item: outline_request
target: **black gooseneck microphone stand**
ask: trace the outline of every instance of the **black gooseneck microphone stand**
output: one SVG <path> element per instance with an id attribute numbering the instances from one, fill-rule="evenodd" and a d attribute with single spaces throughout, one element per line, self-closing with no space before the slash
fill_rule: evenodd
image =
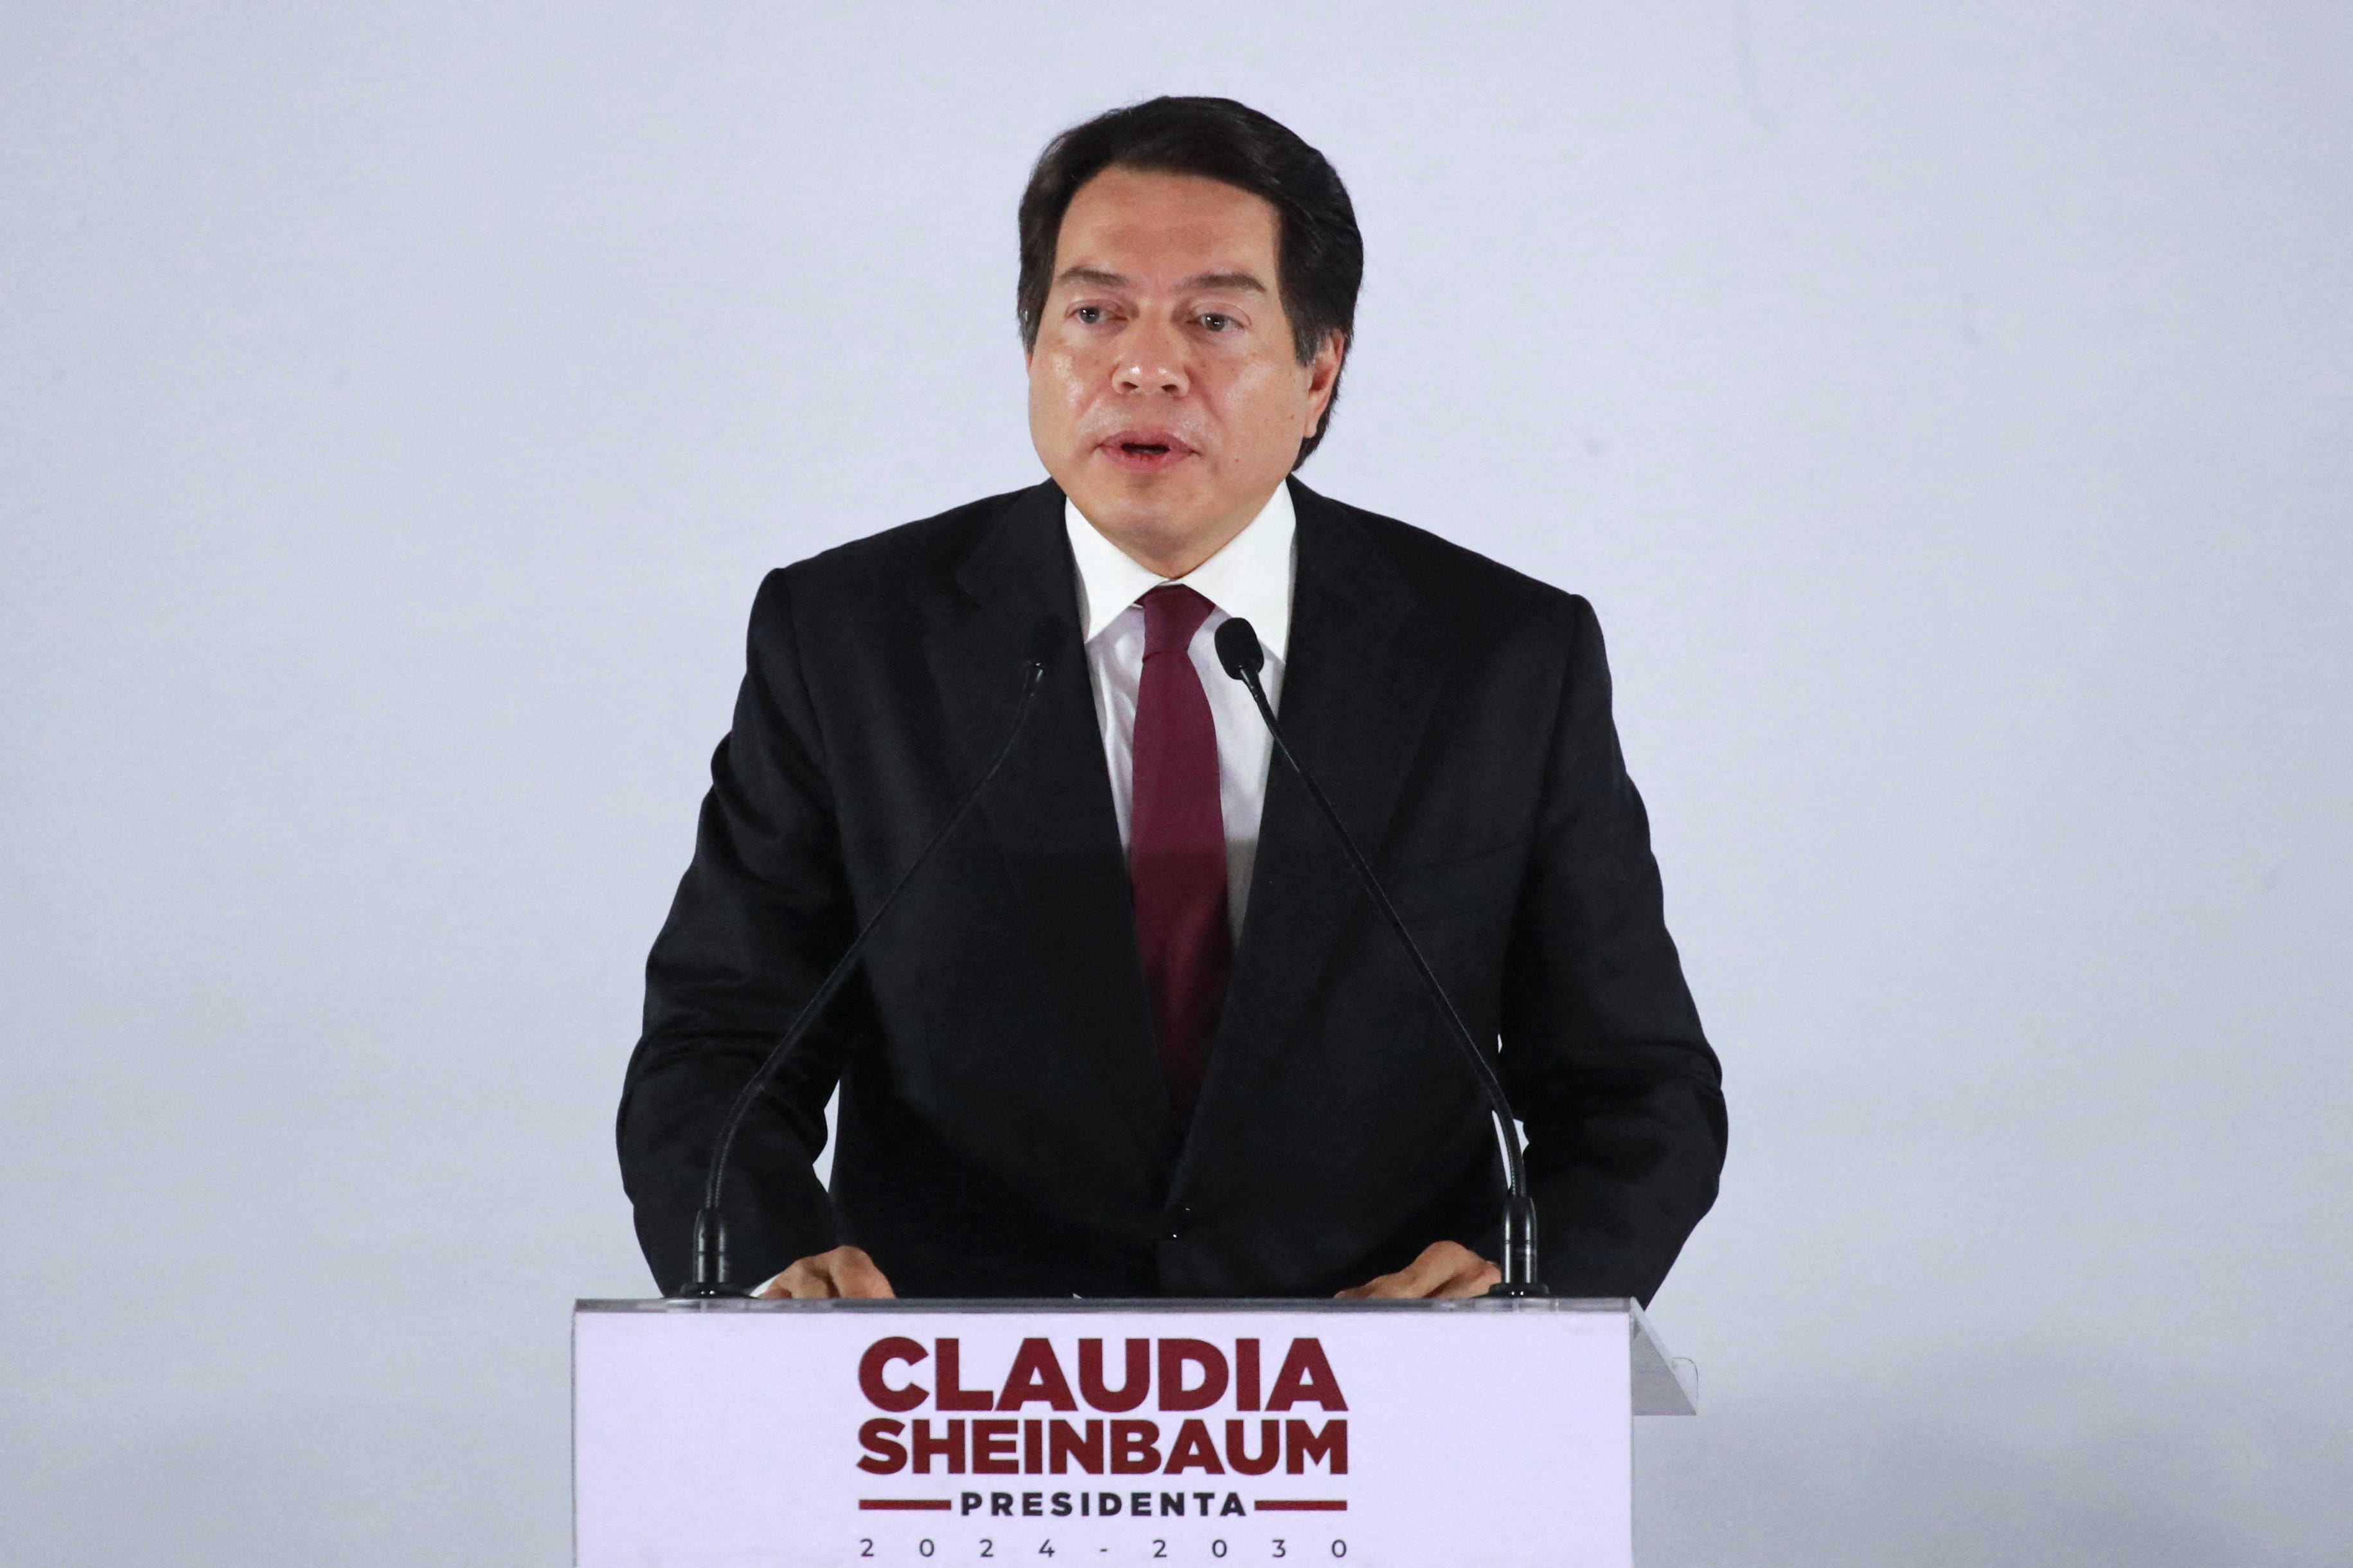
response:
<path id="1" fill-rule="evenodd" d="M 727 1241 L 721 1205 L 732 1149 L 743 1121 L 765 1086 L 817 1020 L 854 968 L 873 934 L 917 874 L 976 805 L 984 791 L 1007 762 L 1031 710 L 1061 633 L 1056 622 L 1041 621 L 1032 637 L 1032 648 L 1014 719 L 997 754 L 958 805 L 902 874 L 797 1015 L 790 1026 L 737 1094 L 717 1136 L 708 1165 L 703 1204 L 693 1220 L 693 1278 L 679 1292 L 685 1299 L 716 1300 L 748 1298 L 749 1289 L 728 1281 Z"/>
<path id="2" fill-rule="evenodd" d="M 1507 1183 L 1501 1281 L 1488 1294 L 1514 1299 L 1548 1296 L 1537 1275 L 1536 1213 L 1528 1192 L 1522 1146 L 1509 1103 L 1495 1068 L 1475 1040 L 1452 1001 L 1324 792 L 1293 753 L 1261 685 L 1264 651 L 1250 622 L 1236 616 L 1219 625 L 1214 641 L 1225 673 L 1246 685 L 1281 755 L 1302 783 L 1337 838 L 1359 881 L 1412 961 L 1482 1086 L 1499 1132 Z"/>

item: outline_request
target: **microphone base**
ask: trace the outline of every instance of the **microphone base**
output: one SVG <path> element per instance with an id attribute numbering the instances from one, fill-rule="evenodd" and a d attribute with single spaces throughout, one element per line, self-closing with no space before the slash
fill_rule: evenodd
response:
<path id="1" fill-rule="evenodd" d="M 748 1299 L 752 1293 L 748 1289 L 725 1282 L 730 1270 L 724 1215 L 715 1205 L 700 1208 L 694 1221 L 691 1276 L 673 1299 L 712 1300 Z"/>
<path id="2" fill-rule="evenodd" d="M 1486 1298 L 1518 1300 L 1548 1299 L 1552 1294 L 1548 1288 L 1539 1282 L 1521 1283 L 1507 1283 L 1500 1282 L 1486 1291 Z"/>

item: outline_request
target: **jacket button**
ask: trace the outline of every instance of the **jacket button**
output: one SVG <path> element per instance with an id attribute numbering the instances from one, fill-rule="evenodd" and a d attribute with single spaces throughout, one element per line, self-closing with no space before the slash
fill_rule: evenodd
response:
<path id="1" fill-rule="evenodd" d="M 1179 1205 L 1167 1213 L 1165 1235 L 1166 1239 L 1173 1241 L 1181 1239 L 1193 1225 L 1196 1218 L 1195 1210 L 1189 1205 Z"/>

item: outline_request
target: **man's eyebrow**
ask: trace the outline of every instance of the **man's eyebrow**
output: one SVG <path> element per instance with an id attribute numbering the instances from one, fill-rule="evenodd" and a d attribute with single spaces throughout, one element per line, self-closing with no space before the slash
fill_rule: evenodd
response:
<path id="1" fill-rule="evenodd" d="M 1186 279 L 1179 286 L 1180 292 L 1200 289 L 1220 289 L 1264 294 L 1268 291 L 1263 282 L 1250 273 L 1240 271 L 1200 273 Z M 1057 274 L 1054 286 L 1074 283 L 1115 289 L 1129 287 L 1131 280 L 1123 275 L 1092 267 L 1074 266 Z"/>
<path id="2" fill-rule="evenodd" d="M 1238 271 L 1202 273 L 1187 279 L 1180 287 L 1186 290 L 1198 289 L 1267 292 L 1265 285 L 1252 274 Z"/>

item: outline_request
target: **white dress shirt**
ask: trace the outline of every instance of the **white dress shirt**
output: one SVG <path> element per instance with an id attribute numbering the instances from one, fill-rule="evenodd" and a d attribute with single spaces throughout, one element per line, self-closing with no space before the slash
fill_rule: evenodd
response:
<path id="1" fill-rule="evenodd" d="M 1133 806 L 1133 736 L 1145 640 L 1145 615 L 1136 600 L 1166 582 L 1182 582 L 1213 605 L 1187 648 L 1208 700 L 1217 737 L 1220 805 L 1227 845 L 1230 928 L 1239 943 L 1254 863 L 1271 752 L 1271 741 L 1245 686 L 1225 675 L 1215 652 L 1214 633 L 1228 618 L 1246 618 L 1256 631 L 1266 656 L 1261 681 L 1278 712 L 1291 615 L 1295 558 L 1295 516 L 1287 481 L 1278 487 L 1256 518 L 1216 554 L 1181 579 L 1162 578 L 1127 555 L 1088 521 L 1074 503 L 1066 501 L 1066 527 L 1076 565 L 1082 634 L 1121 841 L 1129 844 Z"/>

